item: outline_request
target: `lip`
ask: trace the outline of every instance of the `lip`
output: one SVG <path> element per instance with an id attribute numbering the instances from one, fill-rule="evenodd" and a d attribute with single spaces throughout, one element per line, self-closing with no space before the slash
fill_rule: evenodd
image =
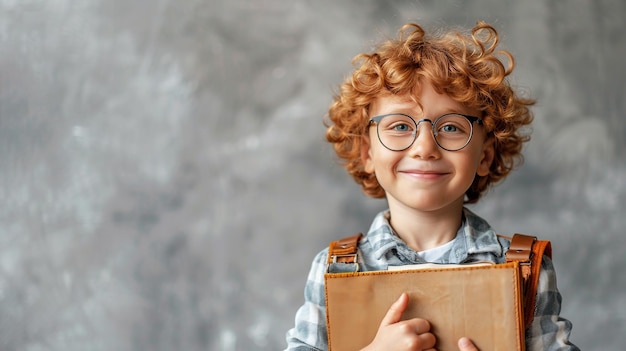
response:
<path id="1" fill-rule="evenodd" d="M 449 172 L 436 170 L 430 170 L 410 169 L 400 170 L 399 169 L 398 173 L 407 175 L 415 178 L 426 179 L 437 179 L 441 177 L 445 176 L 449 174 Z"/>

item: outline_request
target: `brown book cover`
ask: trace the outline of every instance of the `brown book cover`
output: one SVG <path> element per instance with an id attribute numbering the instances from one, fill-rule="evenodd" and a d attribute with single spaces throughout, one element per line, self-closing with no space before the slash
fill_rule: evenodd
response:
<path id="1" fill-rule="evenodd" d="M 347 273 L 326 273 L 325 280 L 329 351 L 356 351 L 368 345 L 374 338 L 381 321 L 389 308 L 404 291 L 409 294 L 409 304 L 403 316 L 403 320 L 418 317 L 428 320 L 437 339 L 436 349 L 440 351 L 458 351 L 457 342 L 460 337 L 469 337 L 481 351 L 504 350 L 525 351 L 520 269 L 518 261 L 494 265 L 462 265 L 434 267 L 430 265 L 422 269 L 397 270 Z"/>

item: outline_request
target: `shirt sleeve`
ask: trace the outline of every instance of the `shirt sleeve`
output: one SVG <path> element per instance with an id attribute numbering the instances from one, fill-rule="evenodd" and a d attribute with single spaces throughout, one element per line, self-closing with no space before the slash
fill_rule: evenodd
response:
<path id="1" fill-rule="evenodd" d="M 324 274 L 326 269 L 327 255 L 327 249 L 315 255 L 306 283 L 304 293 L 304 303 L 298 310 L 295 317 L 295 327 L 289 330 L 286 335 L 287 346 L 286 350 L 302 351 L 309 350 L 323 351 L 327 349 L 326 312 L 324 281 Z"/>
<path id="2" fill-rule="evenodd" d="M 542 265 L 538 285 L 534 319 L 531 325 L 526 329 L 526 347 L 527 351 L 580 351 L 580 349 L 569 341 L 572 325 L 570 321 L 561 317 L 560 316 L 562 298 L 557 288 L 555 271 L 552 261 L 545 255 L 542 260 Z"/>

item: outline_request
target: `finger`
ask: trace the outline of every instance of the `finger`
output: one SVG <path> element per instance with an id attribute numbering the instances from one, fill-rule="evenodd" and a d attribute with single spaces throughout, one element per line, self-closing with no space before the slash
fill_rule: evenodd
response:
<path id="1" fill-rule="evenodd" d="M 471 340 L 465 337 L 461 337 L 458 342 L 458 346 L 460 351 L 479 351 L 476 347 L 471 341 Z"/>
<path id="2" fill-rule="evenodd" d="M 420 345 L 423 350 L 434 350 L 433 348 L 435 347 L 436 341 L 434 334 L 430 333 L 425 333 L 418 335 L 419 340 L 420 338 Z"/>
<path id="3" fill-rule="evenodd" d="M 402 313 L 404 312 L 408 304 L 408 293 L 402 293 L 398 299 L 393 303 L 389 309 L 381 322 L 380 326 L 384 326 L 396 323 L 401 320 Z"/>
<path id="4" fill-rule="evenodd" d="M 419 318 L 414 318 L 401 322 L 403 323 L 402 327 L 406 329 L 406 331 L 417 335 L 424 334 L 429 332 L 431 327 L 429 321 Z"/>

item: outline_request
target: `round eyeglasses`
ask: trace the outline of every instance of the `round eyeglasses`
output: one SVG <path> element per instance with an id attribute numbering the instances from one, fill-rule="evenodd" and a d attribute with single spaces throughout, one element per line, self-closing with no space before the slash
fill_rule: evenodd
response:
<path id="1" fill-rule="evenodd" d="M 369 121 L 370 126 L 374 121 L 377 126 L 377 135 L 382 145 L 386 148 L 393 151 L 402 151 L 407 149 L 412 146 L 416 139 L 419 131 L 418 127 L 421 122 L 431 122 L 433 135 L 437 145 L 441 148 L 448 151 L 457 151 L 462 149 L 470 143 L 473 133 L 473 123 L 476 122 L 481 126 L 484 122 L 478 117 L 455 113 L 445 114 L 433 120 L 424 118 L 416 121 L 409 115 L 398 113 L 373 116 Z"/>

